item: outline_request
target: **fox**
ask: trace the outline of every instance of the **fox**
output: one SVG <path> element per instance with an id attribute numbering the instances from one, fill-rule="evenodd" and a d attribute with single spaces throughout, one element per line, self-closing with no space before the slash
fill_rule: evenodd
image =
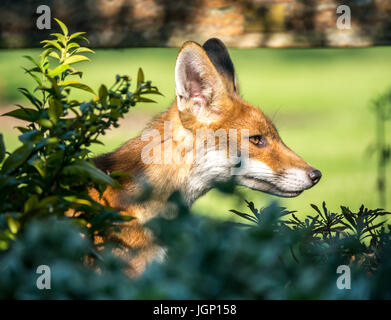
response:
<path id="1" fill-rule="evenodd" d="M 152 120 L 147 129 L 156 133 L 152 149 L 151 139 L 142 134 L 129 140 L 116 150 L 93 158 L 96 167 L 105 172 L 121 171 L 129 174 L 120 179 L 121 188 L 107 187 L 103 194 L 94 189 L 90 190 L 91 197 L 96 201 L 114 208 L 132 220 L 120 224 L 118 230 L 110 232 L 105 238 L 96 238 L 96 244 L 109 240 L 120 244 L 114 253 L 126 261 L 126 273 L 131 277 L 136 277 L 142 274 L 151 261 L 164 261 L 167 249 L 158 244 L 153 234 L 144 224 L 159 215 L 172 217 L 176 208 L 171 208 L 170 196 L 178 191 L 189 208 L 195 201 L 214 187 L 216 181 L 230 181 L 234 175 L 235 184 L 280 197 L 295 197 L 318 183 L 323 175 L 284 144 L 271 120 L 257 107 L 243 100 L 239 92 L 238 80 L 232 60 L 224 43 L 216 38 L 211 38 L 202 45 L 192 41 L 185 42 L 178 53 L 174 70 L 175 76 L 176 97 L 169 108 Z M 169 148 L 179 148 L 179 155 L 189 154 L 198 146 L 204 146 L 203 152 L 195 162 L 194 157 L 187 161 L 145 161 L 145 150 L 156 150 L 162 154 L 169 152 Z M 202 130 L 211 132 L 236 130 L 237 134 L 230 138 L 226 146 L 216 150 L 217 139 L 212 138 L 211 147 L 205 147 L 207 136 L 197 142 L 187 138 Z M 150 188 L 149 198 L 143 202 L 134 200 L 143 192 L 146 183 Z M 232 152 L 228 151 L 231 145 L 241 146 Z M 242 150 L 246 150 L 246 161 L 242 161 Z M 166 132 L 168 122 L 172 128 L 171 133 Z M 234 153 L 236 157 L 234 162 L 229 153 Z"/>

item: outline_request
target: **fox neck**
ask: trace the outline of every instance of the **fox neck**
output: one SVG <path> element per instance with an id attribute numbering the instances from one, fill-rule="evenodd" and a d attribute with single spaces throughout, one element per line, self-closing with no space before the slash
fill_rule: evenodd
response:
<path id="1" fill-rule="evenodd" d="M 146 178 L 151 181 L 156 194 L 164 194 L 168 198 L 174 191 L 179 191 L 187 205 L 191 206 L 193 202 L 212 188 L 215 182 L 225 181 L 230 179 L 230 164 L 227 159 L 225 150 L 205 150 L 205 153 L 198 159 L 196 164 L 194 160 L 195 152 L 194 130 L 199 128 L 200 125 L 196 122 L 190 127 L 192 123 L 187 119 L 181 118 L 175 101 L 170 109 L 155 120 L 150 127 L 159 130 L 164 151 L 167 146 L 169 154 L 173 150 L 183 150 L 182 154 L 183 158 L 182 163 L 178 163 L 177 159 L 170 159 L 166 162 L 163 155 L 163 164 L 152 164 L 146 170 Z M 182 124 L 186 122 L 187 128 Z M 193 136 L 188 139 L 189 135 Z"/>

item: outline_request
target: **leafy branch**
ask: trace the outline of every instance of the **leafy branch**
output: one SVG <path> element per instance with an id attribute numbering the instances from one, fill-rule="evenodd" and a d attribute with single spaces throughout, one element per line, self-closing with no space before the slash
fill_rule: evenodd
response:
<path id="1" fill-rule="evenodd" d="M 115 173 L 111 176 L 97 169 L 89 158 L 91 144 L 103 144 L 99 139 L 111 126 L 118 127 L 118 122 L 131 108 L 140 102 L 155 102 L 145 96 L 153 94 L 162 95 L 150 81 L 145 81 L 142 69 L 138 71 L 136 87 L 134 91 L 130 90 L 132 82 L 131 77 L 117 75 L 109 90 L 103 83 L 96 92 L 89 86 L 82 82 L 83 73 L 74 66 L 78 63 L 90 61 L 86 54 L 95 53 L 90 48 L 81 46 L 80 41 L 88 42 L 84 32 L 69 34 L 68 28 L 60 21 L 56 19 L 62 33 L 52 33 L 53 39 L 42 41 L 43 50 L 38 61 L 29 55 L 25 57 L 33 65 L 23 70 L 35 81 L 36 87 L 32 92 L 25 88 L 19 88 L 20 93 L 29 101 L 29 107 L 18 105 L 18 109 L 8 112 L 3 115 L 26 121 L 27 125 L 16 127 L 20 132 L 19 139 L 23 144 L 12 153 L 6 153 L 2 136 L 0 138 L 0 249 L 7 249 L 10 244 L 32 219 L 55 216 L 68 218 L 71 209 L 78 214 L 70 216 L 71 220 L 82 227 L 90 237 L 102 233 L 115 222 L 120 222 L 127 219 L 110 207 L 106 207 L 94 201 L 89 194 L 89 190 L 95 189 L 102 193 L 108 185 L 114 188 L 120 188 L 119 183 L 115 179 Z M 82 90 L 92 95 L 92 99 L 84 101 L 77 100 L 72 97 L 73 90 Z"/>

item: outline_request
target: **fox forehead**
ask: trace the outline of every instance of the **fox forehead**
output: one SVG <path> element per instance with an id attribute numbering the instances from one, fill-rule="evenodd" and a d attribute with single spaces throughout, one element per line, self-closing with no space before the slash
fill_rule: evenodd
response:
<path id="1" fill-rule="evenodd" d="M 269 118 L 257 107 L 246 102 L 239 97 L 231 96 L 230 102 L 226 102 L 228 106 L 226 109 L 225 115 L 221 121 L 216 125 L 220 128 L 229 129 L 245 129 L 249 130 L 249 136 L 258 135 L 262 135 L 267 136 L 272 139 L 279 139 L 279 135 L 277 129 Z"/>

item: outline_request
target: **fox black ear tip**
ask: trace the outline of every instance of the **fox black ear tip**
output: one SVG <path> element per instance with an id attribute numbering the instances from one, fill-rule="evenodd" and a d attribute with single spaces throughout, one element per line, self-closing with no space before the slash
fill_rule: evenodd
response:
<path id="1" fill-rule="evenodd" d="M 209 39 L 203 44 L 203 47 L 210 45 L 216 45 L 225 46 L 223 42 L 218 38 L 214 37 Z"/>
<path id="2" fill-rule="evenodd" d="M 215 37 L 211 37 L 213 38 L 209 38 L 205 43 L 213 41 L 222 42 L 219 38 Z"/>

